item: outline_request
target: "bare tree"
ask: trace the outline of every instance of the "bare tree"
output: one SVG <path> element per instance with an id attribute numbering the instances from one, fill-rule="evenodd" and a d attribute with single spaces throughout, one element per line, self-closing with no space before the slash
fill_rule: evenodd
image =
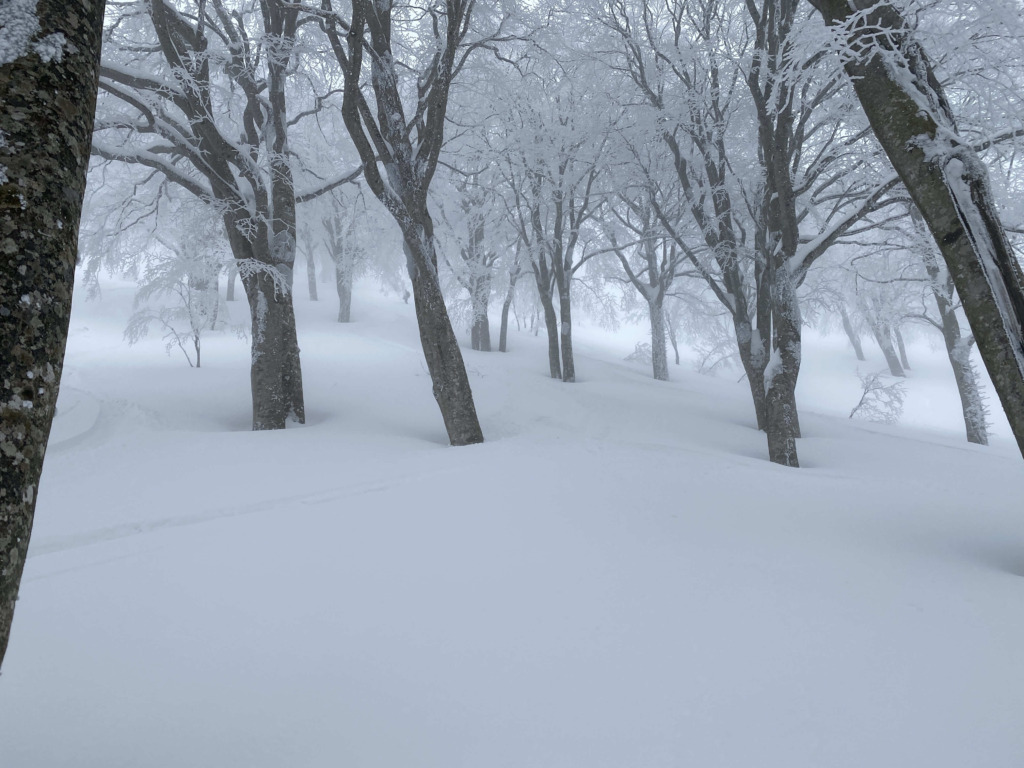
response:
<path id="1" fill-rule="evenodd" d="M 900 10 L 889 2 L 870 0 L 810 0 L 843 43 L 844 64 L 873 130 L 922 215 L 943 256 L 980 351 L 1020 449 L 1024 454 L 1024 275 L 1009 246 L 989 185 L 987 170 L 969 143 L 960 138 L 954 116 L 930 61 Z"/>
<path id="2" fill-rule="evenodd" d="M 334 12 L 329 0 L 324 0 L 323 17 L 331 46 L 344 77 L 343 119 L 364 166 L 367 185 L 392 215 L 402 232 L 422 345 L 437 401 L 452 445 L 465 445 L 484 441 L 463 359 L 445 305 L 439 279 L 433 220 L 428 209 L 428 190 L 435 173 L 444 139 L 445 118 L 453 79 L 476 44 L 466 45 L 474 4 L 473 0 L 447 0 L 438 4 L 426 4 L 411 16 L 424 22 L 417 30 L 422 45 L 403 50 L 404 24 L 417 25 L 388 0 L 353 0 L 349 19 Z M 414 96 L 407 105 L 403 99 L 405 78 L 398 73 L 412 70 L 415 75 Z M 370 70 L 369 94 L 362 81 L 364 68 Z"/>

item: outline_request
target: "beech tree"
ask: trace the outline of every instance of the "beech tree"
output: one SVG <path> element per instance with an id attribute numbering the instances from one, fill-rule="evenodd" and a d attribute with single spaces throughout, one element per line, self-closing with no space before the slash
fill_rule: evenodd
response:
<path id="1" fill-rule="evenodd" d="M 40 476 L 59 389 L 71 306 L 78 231 L 90 150 L 104 8 L 104 0 L 39 0 L 35 2 L 6 2 L 0 10 L 0 666 L 6 653 L 19 586 L 29 546 Z"/>
<path id="2" fill-rule="evenodd" d="M 475 0 L 457 0 L 398 7 L 389 0 L 352 0 L 349 16 L 335 12 L 329 0 L 324 0 L 321 16 L 344 81 L 342 117 L 363 164 L 368 187 L 391 214 L 402 231 L 423 351 L 451 445 L 460 446 L 484 441 L 463 360 L 441 291 L 433 221 L 428 207 L 428 194 L 443 146 L 446 114 L 453 81 L 473 50 L 495 40 L 495 36 L 469 42 Z M 369 87 L 363 83 L 364 69 L 369 71 Z"/>
<path id="3" fill-rule="evenodd" d="M 876 136 L 920 211 L 944 259 L 984 361 L 1020 449 L 1024 455 L 1024 276 L 1007 240 L 989 184 L 987 169 L 969 142 L 960 137 L 956 121 L 930 58 L 915 38 L 909 22 L 893 3 L 869 0 L 810 0 L 841 41 L 844 65 Z"/>

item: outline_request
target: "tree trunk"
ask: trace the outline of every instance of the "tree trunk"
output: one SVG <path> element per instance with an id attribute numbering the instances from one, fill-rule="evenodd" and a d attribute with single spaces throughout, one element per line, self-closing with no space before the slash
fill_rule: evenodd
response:
<path id="1" fill-rule="evenodd" d="M 551 285 L 545 274 L 538 274 L 535 270 L 535 277 L 547 332 L 548 344 L 549 369 L 551 378 L 562 379 L 562 373 L 559 343 L 558 322 L 554 307 Z M 539 323 L 535 320 L 538 313 L 534 312 L 533 329 L 536 336 L 539 332 Z"/>
<path id="2" fill-rule="evenodd" d="M 315 258 L 311 250 L 306 253 L 306 271 L 309 297 L 311 301 L 318 301 L 318 292 L 316 274 Z"/>
<path id="3" fill-rule="evenodd" d="M 905 371 L 910 370 L 910 366 L 907 355 L 904 339 L 901 332 L 900 327 L 897 325 L 893 327 L 893 334 L 897 343 L 900 361 L 902 366 Z"/>
<path id="4" fill-rule="evenodd" d="M 510 308 L 514 297 L 515 287 L 514 280 L 510 285 L 502 306 L 500 330 L 499 335 L 499 352 L 507 352 L 508 321 Z"/>
<path id="5" fill-rule="evenodd" d="M 670 320 L 666 318 L 666 324 L 669 340 L 673 349 L 676 366 L 680 365 L 680 356 L 674 324 Z"/>
<path id="6" fill-rule="evenodd" d="M 773 312 L 774 338 L 774 348 L 771 360 L 765 372 L 767 432 L 770 461 L 795 468 L 799 466 L 795 440 L 801 436 L 795 397 L 795 392 L 801 360 L 801 320 L 798 301 L 792 279 L 785 267 L 780 267 L 775 274 L 775 292 Z"/>
<path id="7" fill-rule="evenodd" d="M 304 406 L 298 344 L 289 275 L 276 280 L 265 270 L 261 270 L 242 280 L 249 302 L 252 325 L 252 344 L 251 373 L 253 416 L 253 430 L 284 429 L 289 416 L 304 424 Z M 282 286 L 282 282 L 289 286 L 286 291 Z"/>
<path id="8" fill-rule="evenodd" d="M 236 284 L 236 279 L 238 275 L 238 271 L 237 267 L 233 262 L 228 267 L 227 278 L 226 300 L 232 302 L 236 300 L 235 290 Z"/>
<path id="9" fill-rule="evenodd" d="M 424 228 L 405 237 L 405 247 L 422 347 L 433 385 L 433 393 L 442 414 L 451 445 L 458 446 L 484 442 L 462 355 L 449 318 L 437 277 L 436 262 L 430 223 Z"/>
<path id="10" fill-rule="evenodd" d="M 335 262 L 336 278 L 336 287 L 339 300 L 338 323 L 351 323 L 352 286 L 353 288 L 352 270 L 339 263 L 340 260 Z"/>
<path id="11" fill-rule="evenodd" d="M 749 320 L 742 316 L 733 315 L 734 332 L 737 342 L 740 360 L 749 384 L 755 411 L 755 417 L 758 430 L 767 431 L 767 415 L 765 377 L 765 369 L 770 357 L 770 339 L 763 336 L 758 329 L 753 328 Z"/>
<path id="12" fill-rule="evenodd" d="M 473 281 L 471 293 L 472 313 L 471 340 L 472 350 L 491 352 L 488 310 L 490 291 L 490 274 L 477 276 Z"/>
<path id="13" fill-rule="evenodd" d="M 649 312 L 651 328 L 651 341 L 653 376 L 655 380 L 665 381 L 669 379 L 666 338 L 665 319 L 662 301 L 659 297 L 649 301 Z"/>
<path id="14" fill-rule="evenodd" d="M 879 320 L 871 308 L 865 307 L 865 315 L 873 336 L 882 352 L 892 376 L 902 378 L 906 375 L 897 352 L 893 345 L 891 327 Z"/>
<path id="15" fill-rule="evenodd" d="M 71 306 L 79 224 L 91 144 L 104 5 L 103 0 L 38 0 L 35 19 L 0 18 L 0 92 L 0 244 L 0 667 L 5 655 L 32 528 L 39 481 L 59 388 Z"/>
<path id="16" fill-rule="evenodd" d="M 575 376 L 574 357 L 572 339 L 572 317 L 571 298 L 568 287 L 559 292 L 560 305 L 559 309 L 562 370 L 562 381 L 568 383 L 575 383 Z"/>
<path id="17" fill-rule="evenodd" d="M 843 62 L 875 133 L 922 215 L 947 264 L 981 354 L 1020 449 L 1024 455 L 1024 277 L 1007 240 L 989 186 L 985 167 L 967 142 L 959 140 L 956 125 L 932 65 L 899 10 L 890 3 L 871 0 L 810 0 L 830 25 L 845 22 L 854 14 L 864 17 L 844 32 L 854 55 Z"/>
<path id="18" fill-rule="evenodd" d="M 859 335 L 853 325 L 844 303 L 839 307 L 844 330 L 853 348 L 858 361 L 865 361 L 865 357 Z"/>

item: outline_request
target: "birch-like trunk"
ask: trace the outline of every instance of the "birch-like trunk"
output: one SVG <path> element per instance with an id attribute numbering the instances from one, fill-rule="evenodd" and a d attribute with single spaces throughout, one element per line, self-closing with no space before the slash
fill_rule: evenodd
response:
<path id="1" fill-rule="evenodd" d="M 472 323 L 471 328 L 471 348 L 478 351 L 491 351 L 489 320 L 488 316 L 490 291 L 490 273 L 474 277 L 471 286 Z"/>
<path id="2" fill-rule="evenodd" d="M 890 3 L 867 0 L 810 0 L 830 25 L 841 25 L 857 13 L 861 21 L 841 28 L 852 54 L 844 62 L 858 97 L 878 139 L 920 211 L 945 260 L 981 354 L 1020 449 L 1024 455 L 1024 277 L 1005 236 L 987 178 L 986 168 L 967 142 L 958 138 L 956 124 L 932 65 L 900 11 Z"/>
<path id="3" fill-rule="evenodd" d="M 0 667 L 6 652 L 22 573 L 29 547 L 40 476 L 59 388 L 71 306 L 78 233 L 93 127 L 104 4 L 103 0 L 38 0 L 33 18 L 0 20 L 0 124 L 0 284 Z"/>
<path id="4" fill-rule="evenodd" d="M 559 313 L 560 327 L 559 332 L 562 367 L 562 381 L 568 383 L 575 383 L 575 372 L 572 336 L 572 311 L 570 291 L 568 285 L 563 289 L 559 290 Z"/>

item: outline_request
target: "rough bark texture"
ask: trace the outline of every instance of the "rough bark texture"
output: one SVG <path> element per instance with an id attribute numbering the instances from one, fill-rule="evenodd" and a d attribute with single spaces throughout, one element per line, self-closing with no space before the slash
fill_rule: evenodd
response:
<path id="1" fill-rule="evenodd" d="M 655 380 L 669 381 L 665 320 L 664 310 L 660 300 L 649 301 L 649 312 L 651 328 L 651 341 L 653 376 Z"/>
<path id="2" fill-rule="evenodd" d="M 1024 454 L 1024 278 L 1007 242 L 987 180 L 985 168 L 969 145 L 957 139 L 956 125 L 930 62 L 914 38 L 902 14 L 888 2 L 875 5 L 868 0 L 810 0 L 830 25 L 846 22 L 859 10 L 863 10 L 861 23 L 843 28 L 852 53 L 844 64 L 876 135 L 917 206 L 944 257 L 980 351 L 1020 449 Z"/>
<path id="3" fill-rule="evenodd" d="M 432 235 L 406 236 L 406 246 L 415 307 L 420 333 L 421 343 L 433 385 L 433 393 L 440 410 L 452 445 L 459 446 L 483 442 L 483 435 L 478 420 L 468 377 L 456 337 L 446 310 L 436 271 L 436 257 L 428 249 L 433 243 Z M 421 248 L 418 252 L 410 242 Z"/>
<path id="4" fill-rule="evenodd" d="M 19 586 L 29 544 L 39 480 L 58 393 L 71 306 L 78 231 L 93 124 L 104 2 L 100 0 L 40 0 L 37 6 L 38 30 L 19 52 L 12 21 L 0 12 L 0 47 L 9 55 L 0 60 L 0 666 L 6 652 Z"/>
<path id="5" fill-rule="evenodd" d="M 473 315 L 471 329 L 471 348 L 478 351 L 491 351 L 490 331 L 488 313 L 491 280 L 489 272 L 475 277 L 471 284 L 471 298 Z"/>

